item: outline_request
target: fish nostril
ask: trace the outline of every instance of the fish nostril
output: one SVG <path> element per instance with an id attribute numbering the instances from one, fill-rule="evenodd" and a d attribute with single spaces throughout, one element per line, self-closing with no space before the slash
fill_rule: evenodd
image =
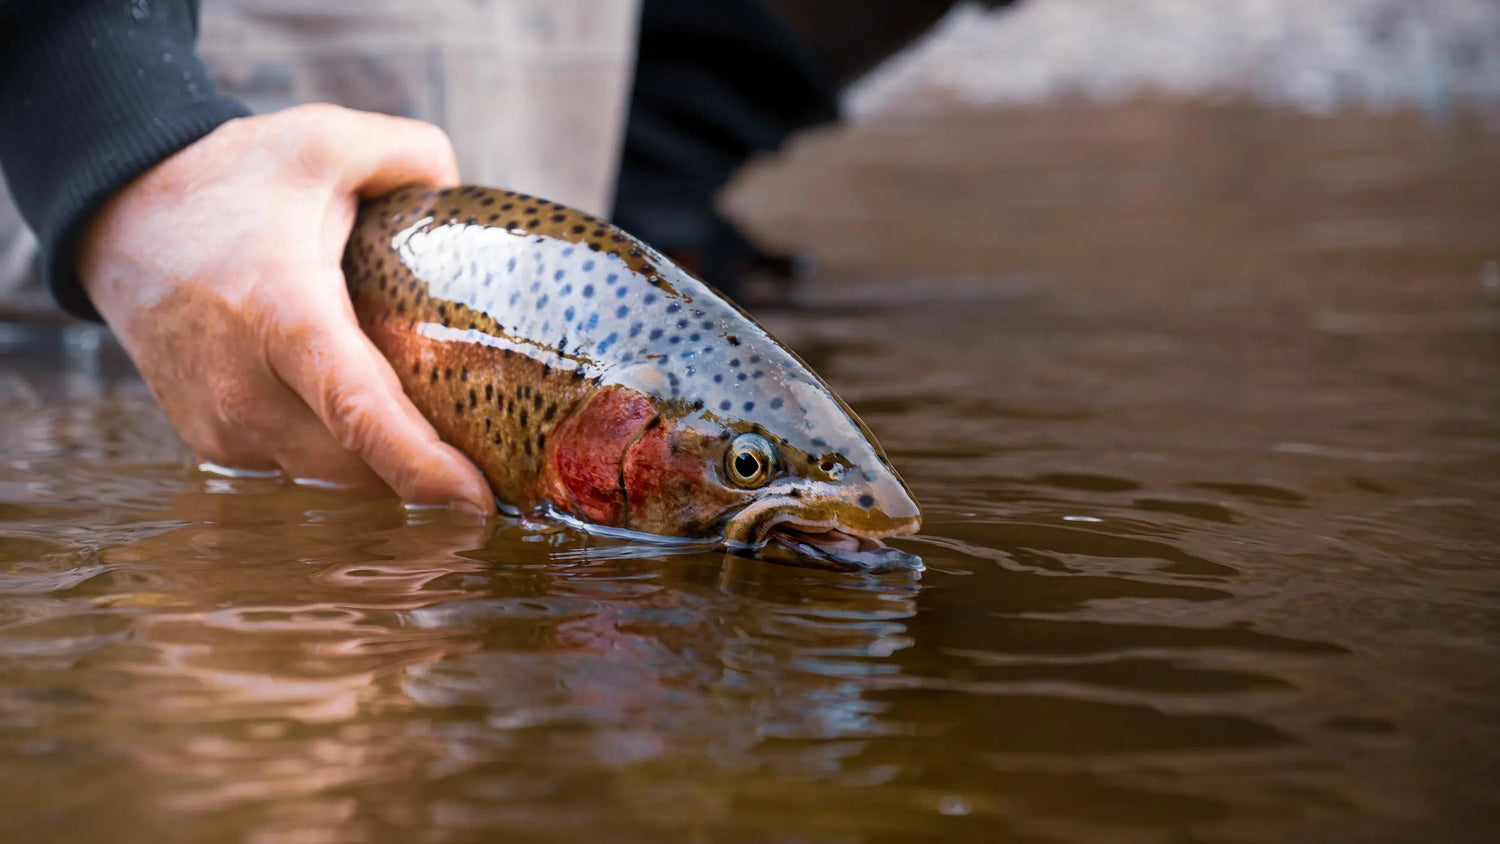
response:
<path id="1" fill-rule="evenodd" d="M 875 500 L 872 494 L 863 494 L 858 499 L 859 506 L 866 509 L 873 507 Z"/>

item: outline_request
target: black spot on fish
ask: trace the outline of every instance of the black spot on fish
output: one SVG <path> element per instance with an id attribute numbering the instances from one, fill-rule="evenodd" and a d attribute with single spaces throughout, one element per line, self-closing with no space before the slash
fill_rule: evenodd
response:
<path id="1" fill-rule="evenodd" d="M 523 407 L 520 411 L 519 419 L 519 423 L 523 428 L 528 425 L 529 417 L 529 413 L 527 409 Z"/>
<path id="2" fill-rule="evenodd" d="M 784 405 L 784 400 L 780 397 L 776 397 L 770 400 L 770 407 L 773 409 L 779 409 Z"/>
<path id="3" fill-rule="evenodd" d="M 681 303 L 673 302 L 666 307 L 666 312 L 670 314 L 674 314 L 681 310 Z"/>
<path id="4" fill-rule="evenodd" d="M 713 378 L 714 383 L 718 384 L 723 382 L 723 374 L 715 374 Z"/>
<path id="5" fill-rule="evenodd" d="M 543 404 L 543 397 L 539 392 L 534 394 L 533 399 L 533 408 L 536 410 L 540 410 Z"/>
<path id="6" fill-rule="evenodd" d="M 494 391 L 493 384 L 487 383 L 485 386 L 485 397 L 486 401 L 492 400 L 494 396 Z"/>
<path id="7" fill-rule="evenodd" d="M 467 367 L 466 366 L 461 369 L 460 380 L 466 382 L 469 375 Z"/>
<path id="8" fill-rule="evenodd" d="M 469 402 L 470 406 L 477 405 L 477 393 L 472 387 L 468 392 L 469 398 Z"/>
<path id="9" fill-rule="evenodd" d="M 653 328 L 649 333 L 648 337 L 652 340 L 658 340 L 665 332 L 660 328 Z"/>
<path id="10" fill-rule="evenodd" d="M 737 368 L 742 364 L 738 358 L 734 358 L 729 361 L 729 366 L 732 368 Z"/>
<path id="11" fill-rule="evenodd" d="M 727 334 L 725 338 L 727 342 L 734 346 L 738 346 L 742 344 L 737 336 L 732 334 Z"/>
<path id="12" fill-rule="evenodd" d="M 874 504 L 874 497 L 869 494 L 863 494 L 858 499 L 859 506 L 869 510 Z"/>
<path id="13" fill-rule="evenodd" d="M 721 411 L 728 411 L 732 408 L 732 403 L 728 400 L 724 400 L 720 402 L 719 407 Z"/>
<path id="14" fill-rule="evenodd" d="M 744 412 L 749 412 L 753 411 L 754 407 L 754 403 L 748 401 L 743 404 Z"/>
<path id="15" fill-rule="evenodd" d="M 461 416 L 464 411 L 464 403 L 461 401 L 455 401 L 455 413 Z"/>

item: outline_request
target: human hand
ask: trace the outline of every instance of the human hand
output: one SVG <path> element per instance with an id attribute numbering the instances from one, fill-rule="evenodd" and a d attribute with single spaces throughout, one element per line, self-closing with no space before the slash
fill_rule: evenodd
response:
<path id="1" fill-rule="evenodd" d="M 319 104 L 230 121 L 134 180 L 95 215 L 80 242 L 77 267 L 84 287 L 141 372 L 170 421 L 196 454 L 221 466 L 255 470 L 278 469 L 293 478 L 356 486 L 385 484 L 410 503 L 443 505 L 472 514 L 493 514 L 495 503 L 484 477 L 460 452 L 443 442 L 402 391 L 394 371 L 357 326 L 340 265 L 360 197 L 378 195 L 410 183 L 450 186 L 459 180 L 451 144 L 440 129 L 420 122 Z"/>

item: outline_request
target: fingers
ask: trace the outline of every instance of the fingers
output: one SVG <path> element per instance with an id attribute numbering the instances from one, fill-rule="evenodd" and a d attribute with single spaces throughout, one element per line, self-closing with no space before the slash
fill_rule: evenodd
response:
<path id="1" fill-rule="evenodd" d="M 159 370 L 149 374 L 154 382 L 166 374 L 175 387 L 165 392 L 157 389 L 163 409 L 195 454 L 217 465 L 238 470 L 277 470 L 292 479 L 322 481 L 341 486 L 382 488 L 382 482 L 360 458 L 339 445 L 302 399 L 266 368 L 253 365 L 212 366 L 209 373 L 200 376 L 198 390 L 182 390 L 180 381 Z"/>
<path id="2" fill-rule="evenodd" d="M 307 303 L 318 318 L 277 332 L 266 353 L 273 370 L 313 411 L 337 446 L 357 456 L 406 502 L 448 506 L 488 515 L 495 511 L 493 496 L 481 473 L 455 449 L 445 443 L 400 390 L 395 374 L 359 329 L 344 304 L 342 311 L 335 305 L 311 301 Z M 313 285 L 315 289 L 330 289 L 327 285 Z"/>
<path id="3" fill-rule="evenodd" d="M 317 481 L 340 486 L 380 490 L 384 485 L 381 478 L 356 454 L 345 449 L 334 438 L 326 426 L 297 396 L 289 394 L 288 398 L 294 407 L 276 434 L 274 442 L 267 444 L 285 475 L 297 481 Z"/>

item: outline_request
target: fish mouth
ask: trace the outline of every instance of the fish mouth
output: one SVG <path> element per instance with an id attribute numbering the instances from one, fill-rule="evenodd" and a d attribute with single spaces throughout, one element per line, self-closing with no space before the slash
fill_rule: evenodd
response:
<path id="1" fill-rule="evenodd" d="M 883 540 L 892 536 L 914 533 L 919 525 L 914 519 L 885 530 L 864 530 L 831 520 L 811 519 L 782 509 L 753 522 L 744 540 L 728 542 L 730 546 L 752 552 L 757 557 L 778 562 L 842 571 L 877 573 L 897 571 L 922 571 L 925 567 L 920 557 L 885 544 Z"/>

